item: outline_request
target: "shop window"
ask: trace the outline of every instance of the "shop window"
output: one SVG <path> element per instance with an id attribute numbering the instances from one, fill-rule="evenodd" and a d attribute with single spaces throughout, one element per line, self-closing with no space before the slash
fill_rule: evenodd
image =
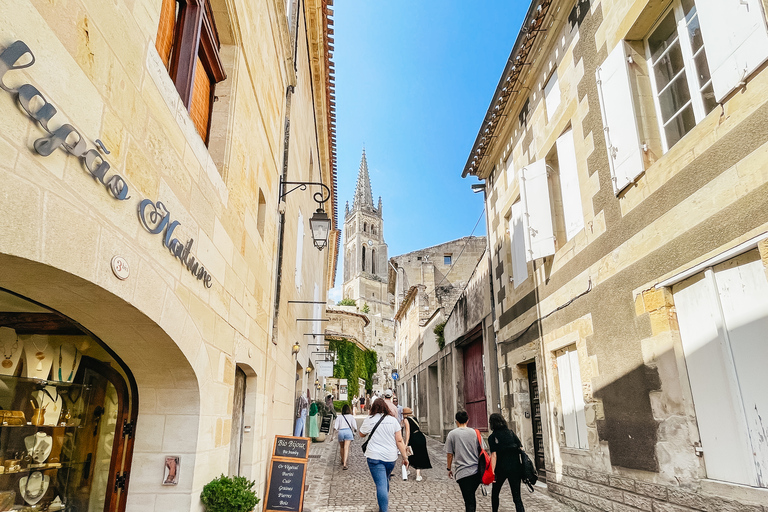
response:
<path id="1" fill-rule="evenodd" d="M 209 142 L 211 114 L 213 109 L 215 85 L 226 78 L 219 52 L 221 46 L 212 9 L 208 0 L 162 0 L 160 18 L 156 43 L 156 48 L 166 66 L 180 96 L 199 134 L 207 146 Z"/>
<path id="2" fill-rule="evenodd" d="M 119 483 L 129 472 L 133 444 L 131 427 L 135 425 L 137 397 L 132 396 L 124 375 L 130 375 L 95 338 L 64 317 L 0 289 L 0 349 L 3 358 L 0 362 L 0 450 L 3 461 L 0 482 L 1 510 L 106 510 L 119 512 L 125 509 L 127 486 Z"/>
<path id="3" fill-rule="evenodd" d="M 716 106 L 712 83 L 695 3 L 691 0 L 675 1 L 672 6 L 652 30 L 645 42 L 652 78 L 651 82 L 656 102 L 657 112 L 665 151 L 673 146 Z"/>
<path id="4" fill-rule="evenodd" d="M 588 449 L 585 407 L 578 355 L 575 345 L 556 351 L 556 364 L 562 411 L 562 425 L 565 437 L 565 446 L 572 448 Z"/>

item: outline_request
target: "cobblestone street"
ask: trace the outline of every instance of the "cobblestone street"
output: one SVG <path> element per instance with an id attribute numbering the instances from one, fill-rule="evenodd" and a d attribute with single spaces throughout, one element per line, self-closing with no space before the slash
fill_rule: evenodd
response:
<path id="1" fill-rule="evenodd" d="M 334 440 L 314 444 L 310 451 L 310 462 L 307 478 L 308 489 L 305 496 L 304 511 L 309 512 L 374 512 L 378 510 L 374 485 L 361 449 L 362 441 L 356 437 L 351 446 L 348 471 L 341 470 L 338 442 Z M 400 477 L 399 463 L 393 472 L 390 494 L 390 511 L 446 512 L 450 511 L 463 512 L 464 507 L 458 485 L 448 477 L 445 468 L 446 460 L 442 443 L 428 438 L 428 446 L 433 469 L 422 471 L 423 481 L 415 482 L 415 470 L 410 470 L 409 481 L 403 481 Z M 572 510 L 549 497 L 538 486 L 533 494 L 524 489 L 523 498 L 526 510 L 532 512 L 568 512 Z M 501 492 L 500 511 L 514 512 L 515 508 L 508 487 Z M 478 511 L 491 511 L 490 487 L 487 496 L 483 496 L 479 488 L 477 492 Z M 357 417 L 358 425 L 362 423 L 362 417 Z"/>

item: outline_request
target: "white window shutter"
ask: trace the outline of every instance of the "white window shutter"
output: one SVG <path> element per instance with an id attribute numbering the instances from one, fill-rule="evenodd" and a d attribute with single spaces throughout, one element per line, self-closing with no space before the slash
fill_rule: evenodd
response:
<path id="1" fill-rule="evenodd" d="M 697 0 L 696 5 L 707 58 L 712 78 L 713 87 L 717 101 L 721 102 L 725 96 L 738 86 L 768 58 L 768 31 L 766 27 L 765 15 L 760 0 Z"/>
<path id="2" fill-rule="evenodd" d="M 578 447 L 582 449 L 588 449 L 586 422 L 585 413 L 585 405 L 583 397 L 583 388 L 581 379 L 580 368 L 577 350 L 571 350 L 567 353 L 570 360 L 570 370 L 572 382 L 572 387 L 574 402 L 575 414 L 578 436 Z"/>
<path id="3" fill-rule="evenodd" d="M 555 253 L 554 235 L 546 165 L 543 159 L 521 169 L 521 199 L 526 209 L 524 220 L 526 248 L 526 259 L 530 261 L 548 256 Z"/>
<path id="4" fill-rule="evenodd" d="M 300 288 L 302 284 L 302 273 L 303 253 L 304 231 L 303 215 L 302 215 L 301 210 L 298 215 L 297 233 L 296 252 L 295 287 Z"/>
<path id="5" fill-rule="evenodd" d="M 644 171 L 644 165 L 633 95 L 628 65 L 626 43 L 622 40 L 598 68 L 596 74 L 609 162 L 614 184 L 614 190 L 617 194 L 628 185 Z"/>
<path id="6" fill-rule="evenodd" d="M 578 430 L 576 415 L 576 406 L 574 402 L 572 386 L 573 380 L 571 374 L 570 359 L 567 351 L 564 351 L 561 355 L 557 357 L 557 368 L 561 399 L 563 424 L 565 429 L 565 443 L 567 447 L 579 448 Z"/>
<path id="7" fill-rule="evenodd" d="M 505 163 L 505 171 L 507 184 L 507 188 L 511 188 L 514 182 L 515 176 L 515 172 L 513 166 L 513 156 L 511 151 Z"/>
<path id="8" fill-rule="evenodd" d="M 524 224 L 525 210 L 522 201 L 518 201 L 512 205 L 510 223 L 511 254 L 512 258 L 512 269 L 514 288 L 518 287 L 528 278 L 528 270 L 526 257 Z"/>
<path id="9" fill-rule="evenodd" d="M 558 159 L 559 172 L 565 229 L 566 233 L 566 240 L 569 240 L 584 228 L 584 219 L 580 188 L 579 184 L 577 164 L 574 141 L 572 130 L 569 129 L 555 141 Z"/>
<path id="10" fill-rule="evenodd" d="M 561 93 L 558 78 L 557 71 L 555 70 L 545 85 L 544 88 L 545 103 L 547 119 L 551 119 L 554 113 L 560 104 L 561 100 Z"/>

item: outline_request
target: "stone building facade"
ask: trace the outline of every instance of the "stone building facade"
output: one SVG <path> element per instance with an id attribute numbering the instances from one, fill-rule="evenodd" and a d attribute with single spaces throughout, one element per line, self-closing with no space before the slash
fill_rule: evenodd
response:
<path id="1" fill-rule="evenodd" d="M 768 405 L 762 390 L 768 383 L 759 363 L 768 357 L 761 333 L 768 319 L 768 285 L 765 272 L 768 220 L 765 211 L 768 134 L 762 127 L 768 117 L 768 34 L 764 2 L 708 0 L 638 1 L 533 1 L 463 171 L 485 183 L 502 410 L 544 472 L 550 493 L 579 510 L 642 511 L 740 510 L 763 511 L 768 500 L 768 445 L 758 419 Z"/>
<path id="2" fill-rule="evenodd" d="M 343 298 L 355 300 L 357 310 L 367 316 L 370 322 L 366 329 L 366 343 L 369 349 L 377 351 L 379 357 L 377 372 L 373 377 L 372 391 L 382 391 L 393 386 L 391 372 L 394 368 L 393 328 L 392 320 L 393 310 L 387 284 L 388 272 L 388 248 L 384 238 L 384 228 L 382 200 L 379 196 L 378 204 L 374 207 L 373 197 L 366 154 L 363 149 L 352 207 L 346 204 L 344 222 L 344 275 L 342 287 Z"/>
<path id="3" fill-rule="evenodd" d="M 486 251 L 486 237 L 465 237 L 459 239 L 391 258 L 389 272 L 389 292 L 394 298 L 395 309 L 394 322 L 394 336 L 399 377 L 397 391 L 402 403 L 411 407 L 430 435 L 442 435 L 439 382 L 441 376 L 446 374 L 437 372 L 437 361 L 439 348 L 434 330 L 439 324 L 443 324 L 467 285 L 476 268 Z"/>
<path id="4" fill-rule="evenodd" d="M 61 461 L 29 474 L 31 480 L 52 482 L 43 496 L 17 493 L 16 504 L 47 503 L 58 497 L 80 510 L 199 511 L 202 486 L 224 472 L 253 478 L 262 499 L 274 435 L 293 433 L 296 397 L 312 379 L 304 322 L 322 318 L 327 290 L 334 280 L 337 249 L 331 18 L 329 1 L 269 1 L 79 0 L 60 2 L 23 0 L 0 2 L 0 76 L 0 334 L 0 343 L 11 356 L 0 372 L 2 409 L 16 409 L 31 420 L 33 412 L 21 394 L 32 381 L 50 396 L 35 395 L 39 405 L 48 402 L 53 435 L 84 424 L 56 456 Z M 321 182 L 329 188 L 323 206 L 331 219 L 330 241 L 322 253 L 314 247 L 308 221 L 318 207 L 309 191 L 296 190 L 285 196 L 281 180 Z M 86 462 L 92 473 L 67 468 L 67 461 Z M 96 389 L 87 405 L 79 388 Z M 18 492 L 18 474 L 3 477 Z M 59 487 L 66 478 L 77 479 L 77 486 Z M 291 353 L 297 339 L 300 353 Z"/>

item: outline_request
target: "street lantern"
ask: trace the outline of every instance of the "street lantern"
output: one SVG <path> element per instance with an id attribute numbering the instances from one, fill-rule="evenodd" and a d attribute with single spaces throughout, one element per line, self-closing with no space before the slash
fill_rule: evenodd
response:
<path id="1" fill-rule="evenodd" d="M 309 222 L 314 244 L 318 250 L 322 250 L 327 246 L 329 234 L 331 229 L 331 220 L 321 206 L 316 211 L 310 219 Z"/>
<path id="2" fill-rule="evenodd" d="M 316 389 L 319 390 L 320 390 L 321 386 L 319 380 L 320 379 L 316 379 L 315 384 Z"/>
<path id="3" fill-rule="evenodd" d="M 298 341 L 294 343 L 292 347 L 292 353 L 293 355 L 297 355 L 299 352 L 301 347 L 300 346 L 298 342 Z"/>

